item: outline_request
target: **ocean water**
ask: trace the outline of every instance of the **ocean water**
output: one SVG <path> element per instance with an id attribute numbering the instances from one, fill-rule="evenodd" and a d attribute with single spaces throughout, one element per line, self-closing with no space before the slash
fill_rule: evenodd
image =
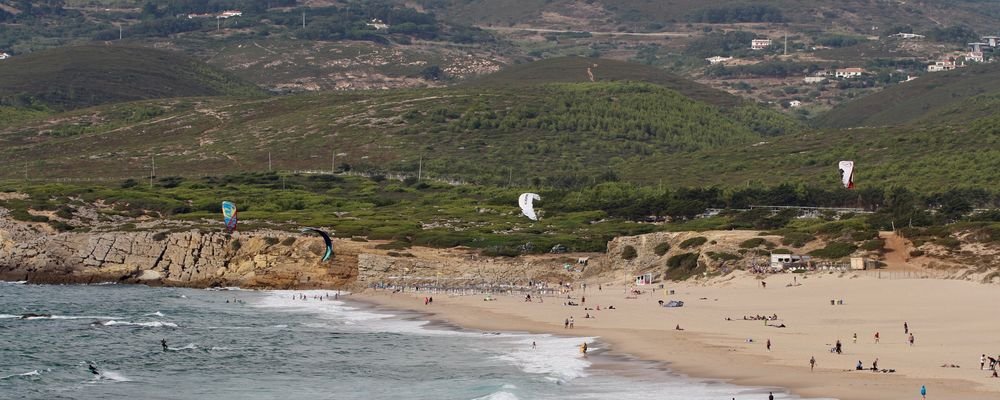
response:
<path id="1" fill-rule="evenodd" d="M 601 356 L 599 339 L 509 333 L 460 331 L 432 325 L 415 315 L 383 313 L 349 301 L 349 295 L 335 301 L 332 291 L 220 291 L 116 285 L 52 286 L 0 283 L 0 398 L 5 399 L 565 399 L 766 399 L 768 389 L 740 387 L 718 382 L 691 379 L 669 373 L 653 364 Z M 584 341 L 590 342 L 591 356 L 582 357 L 577 347 Z M 788 399 L 793 397 L 775 392 L 775 398 Z M 160 340 L 166 339 L 169 348 L 164 352 Z M 292 299 L 304 293 L 309 300 Z M 22 318 L 27 312 L 42 316 Z M 87 366 L 97 367 L 96 376 Z"/>

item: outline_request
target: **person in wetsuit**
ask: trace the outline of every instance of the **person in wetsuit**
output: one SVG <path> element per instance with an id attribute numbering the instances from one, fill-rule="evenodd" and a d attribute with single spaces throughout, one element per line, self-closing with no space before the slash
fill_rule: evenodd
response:
<path id="1" fill-rule="evenodd" d="M 100 375 L 100 374 L 96 367 L 91 363 L 89 363 L 88 366 L 89 371 L 93 374 L 96 375 Z"/>
<path id="2" fill-rule="evenodd" d="M 164 352 L 168 351 L 168 347 L 167 343 L 165 339 L 161 339 L 161 343 L 162 349 Z"/>

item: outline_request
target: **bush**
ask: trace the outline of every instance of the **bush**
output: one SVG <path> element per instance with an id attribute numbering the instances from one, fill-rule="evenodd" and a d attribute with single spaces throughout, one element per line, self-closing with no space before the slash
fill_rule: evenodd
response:
<path id="1" fill-rule="evenodd" d="M 264 240 L 265 244 L 269 246 L 272 246 L 279 243 L 279 239 L 274 237 L 265 237 Z"/>
<path id="2" fill-rule="evenodd" d="M 925 255 L 925 252 L 921 250 L 913 250 L 909 252 L 909 255 L 912 257 L 920 257 Z"/>
<path id="3" fill-rule="evenodd" d="M 48 220 L 48 224 L 58 231 L 63 232 L 73 230 L 75 227 L 66 223 L 62 221 L 54 220 Z"/>
<path id="4" fill-rule="evenodd" d="M 358 236 L 352 236 L 350 240 L 354 242 L 368 242 L 368 239 L 364 237 Z"/>
<path id="5" fill-rule="evenodd" d="M 961 247 L 961 243 L 958 239 L 951 237 L 945 237 L 943 238 L 935 239 L 934 243 L 945 247 L 953 250 Z"/>
<path id="6" fill-rule="evenodd" d="M 686 279 L 703 271 L 704 267 L 698 263 L 700 253 L 683 253 L 669 258 L 666 264 L 668 269 L 664 275 L 665 279 L 678 280 Z"/>
<path id="7" fill-rule="evenodd" d="M 683 249 L 695 248 L 700 246 L 707 242 L 707 238 L 703 237 L 695 237 L 686 240 L 682 242 L 679 246 Z"/>
<path id="8" fill-rule="evenodd" d="M 168 234 L 167 232 L 156 232 L 152 237 L 153 240 L 158 242 L 161 241 L 165 240 L 167 238 Z"/>
<path id="9" fill-rule="evenodd" d="M 665 255 L 669 251 L 671 247 L 669 243 L 668 242 L 664 242 L 659 244 L 654 248 L 654 253 L 659 256 L 661 256 Z"/>
<path id="10" fill-rule="evenodd" d="M 873 230 L 871 231 L 854 231 L 850 233 L 852 240 L 856 241 L 873 240 L 878 238 L 878 232 Z"/>
<path id="11" fill-rule="evenodd" d="M 48 222 L 49 218 L 45 216 L 35 215 L 31 214 L 24 210 L 19 209 L 11 210 L 11 217 L 16 220 L 20 221 L 31 222 Z"/>
<path id="12" fill-rule="evenodd" d="M 73 209 L 67 206 L 61 206 L 55 213 L 55 215 L 61 218 L 66 219 L 72 219 L 73 217 Z"/>
<path id="13" fill-rule="evenodd" d="M 623 249 L 621 255 L 622 258 L 626 260 L 631 260 L 636 258 L 638 254 L 637 253 L 636 249 L 632 246 L 630 245 L 626 245 Z"/>
<path id="14" fill-rule="evenodd" d="M 816 239 L 814 236 L 808 233 L 802 232 L 789 232 L 783 236 L 781 241 L 782 245 L 792 246 L 797 248 L 802 247 L 809 242 Z"/>
<path id="15" fill-rule="evenodd" d="M 238 250 L 241 248 L 242 244 L 239 239 L 233 239 L 231 242 L 231 246 L 233 250 Z"/>
<path id="16" fill-rule="evenodd" d="M 822 249 L 815 250 L 809 253 L 810 255 L 818 258 L 835 259 L 846 257 L 852 254 L 858 248 L 854 244 L 842 242 L 832 242 L 827 244 L 827 246 Z"/>
<path id="17" fill-rule="evenodd" d="M 755 248 L 760 246 L 766 242 L 766 240 L 762 238 L 753 238 L 740 243 L 739 247 L 748 249 Z"/>
<path id="18" fill-rule="evenodd" d="M 138 185 L 138 182 L 134 179 L 129 178 L 131 179 L 127 179 L 121 183 L 120 187 L 123 188 L 130 188 L 134 187 Z"/>
<path id="19" fill-rule="evenodd" d="M 884 240 L 880 239 L 871 239 L 873 240 L 868 240 L 863 243 L 861 247 L 863 250 L 870 251 L 877 251 L 882 250 L 885 244 Z"/>
<path id="20" fill-rule="evenodd" d="M 282 240 L 281 244 L 284 246 L 289 246 L 293 245 L 296 241 L 297 240 L 296 237 L 288 237 L 283 240 Z"/>
<path id="21" fill-rule="evenodd" d="M 408 249 L 411 247 L 410 243 L 403 241 L 398 240 L 394 240 L 394 241 L 387 243 L 375 245 L 375 249 L 388 250 L 401 250 Z"/>
<path id="22" fill-rule="evenodd" d="M 520 255 L 520 250 L 509 246 L 492 246 L 492 247 L 482 250 L 481 255 L 489 257 L 516 257 Z"/>
<path id="23" fill-rule="evenodd" d="M 718 261 L 726 261 L 737 260 L 742 258 L 738 255 L 726 252 L 714 253 L 716 252 L 709 252 L 705 253 L 713 260 Z"/>

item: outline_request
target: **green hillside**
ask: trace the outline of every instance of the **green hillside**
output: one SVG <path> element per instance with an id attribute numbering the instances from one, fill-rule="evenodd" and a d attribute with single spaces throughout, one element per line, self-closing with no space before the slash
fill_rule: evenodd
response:
<path id="1" fill-rule="evenodd" d="M 57 48 L 12 58 L 0 63 L 0 105 L 12 106 L 41 105 L 58 111 L 104 104 L 147 99 L 202 96 L 239 95 L 258 95 L 262 93 L 258 88 L 233 77 L 227 73 L 179 53 L 145 48 L 110 45 L 89 45 Z"/>
<path id="2" fill-rule="evenodd" d="M 640 30 L 656 30 L 673 23 L 688 23 L 785 22 L 789 23 L 848 27 L 868 33 L 873 25 L 885 30 L 899 26 L 910 26 L 916 29 L 928 29 L 941 26 L 941 20 L 948 26 L 965 26 L 977 30 L 989 31 L 995 29 L 995 17 L 1000 9 L 1000 3 L 977 0 L 965 0 L 930 2 L 900 2 L 857 0 L 833 2 L 789 0 L 756 1 L 700 0 L 621 0 L 610 2 L 582 2 L 565 0 L 422 0 L 423 5 L 452 19 L 501 26 L 524 24 L 539 26 L 567 26 L 572 29 L 581 29 L 580 22 L 614 29 L 620 26 Z M 559 14 L 566 18 L 551 18 Z"/>
<path id="3" fill-rule="evenodd" d="M 532 86 L 547 83 L 579 83 L 590 82 L 590 76 L 587 72 L 589 68 L 595 82 L 624 81 L 645 82 L 659 85 L 678 92 L 693 99 L 718 106 L 733 106 L 741 102 L 738 97 L 679 76 L 658 68 L 646 65 L 615 60 L 577 57 L 559 57 L 535 62 L 510 66 L 498 72 L 470 81 L 464 85 L 472 87 L 481 87 L 496 88 Z"/>
<path id="4" fill-rule="evenodd" d="M 244 101 L 222 98 L 153 101 L 113 105 L 61 114 L 46 121 L 25 122 L 0 130 L 0 155 L 11 168 L 0 169 L 0 179 L 21 177 L 26 165 L 32 176 L 129 178 L 148 174 L 150 156 L 154 154 L 160 175 L 223 173 L 267 170 L 269 152 L 274 170 L 331 169 L 331 163 L 347 164 L 354 169 L 414 174 L 420 168 L 428 176 L 496 184 L 543 184 L 555 186 L 575 186 L 615 177 L 614 166 L 627 159 L 663 156 L 729 145 L 753 143 L 772 136 L 798 131 L 798 124 L 776 111 L 748 104 L 724 110 L 658 86 L 639 83 L 590 83 L 582 84 L 554 84 L 510 89 L 462 88 L 384 92 L 359 92 L 292 96 Z"/>
<path id="5" fill-rule="evenodd" d="M 920 120 L 927 120 L 930 115 L 947 111 L 946 115 L 940 116 L 946 120 L 961 123 L 982 115 L 973 113 L 965 114 L 962 103 L 974 97 L 1000 91 L 1000 67 L 996 64 L 981 64 L 944 72 L 928 73 L 915 80 L 890 87 L 882 91 L 841 105 L 816 119 L 816 125 L 831 128 L 841 128 L 865 126 L 882 126 L 901 125 Z M 945 122 L 942 118 L 929 121 Z"/>

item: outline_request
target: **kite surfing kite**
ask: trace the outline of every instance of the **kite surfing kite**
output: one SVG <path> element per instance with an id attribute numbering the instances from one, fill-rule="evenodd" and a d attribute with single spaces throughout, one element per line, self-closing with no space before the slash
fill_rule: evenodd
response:
<path id="1" fill-rule="evenodd" d="M 533 201 L 540 201 L 541 199 L 539 195 L 534 193 L 524 193 L 519 196 L 518 203 L 522 211 L 523 215 L 534 221 L 539 220 L 533 208 Z"/>
<path id="2" fill-rule="evenodd" d="M 238 212 L 237 208 L 234 203 L 227 201 L 222 201 L 222 212 L 227 231 L 232 233 L 235 229 L 237 224 L 237 216 Z"/>
<path id="3" fill-rule="evenodd" d="M 328 233 L 324 231 L 314 228 L 304 228 L 300 230 L 303 233 L 312 232 L 318 234 L 323 238 L 326 245 L 326 249 L 322 261 L 327 261 L 333 254 L 333 244 L 331 239 Z"/>
<path id="4" fill-rule="evenodd" d="M 854 187 L 853 175 L 854 175 L 854 161 L 839 161 L 839 168 L 841 175 L 841 179 L 843 186 L 847 189 L 853 189 Z"/>

